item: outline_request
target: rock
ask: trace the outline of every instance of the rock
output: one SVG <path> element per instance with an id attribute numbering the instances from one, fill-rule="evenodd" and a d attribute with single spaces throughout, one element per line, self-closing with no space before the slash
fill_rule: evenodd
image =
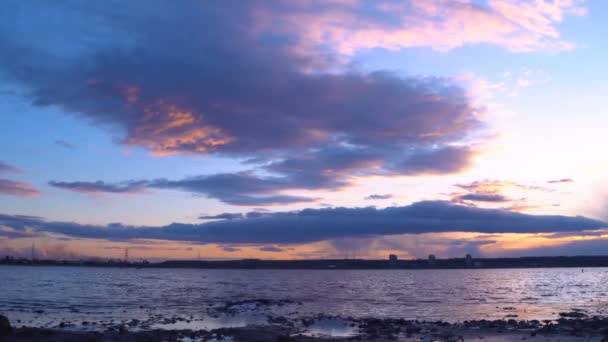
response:
<path id="1" fill-rule="evenodd" d="M 120 335 L 124 335 L 128 334 L 128 329 L 123 325 L 122 325 L 118 327 L 118 331 Z"/>
<path id="2" fill-rule="evenodd" d="M 581 312 L 575 311 L 571 311 L 573 312 L 560 312 L 559 315 L 560 317 L 569 318 L 583 318 L 587 317 L 587 315 Z"/>
<path id="3" fill-rule="evenodd" d="M 0 315 L 0 336 L 5 336 L 10 335 L 13 333 L 13 329 L 11 325 L 10 326 L 10 322 L 6 316 Z"/>

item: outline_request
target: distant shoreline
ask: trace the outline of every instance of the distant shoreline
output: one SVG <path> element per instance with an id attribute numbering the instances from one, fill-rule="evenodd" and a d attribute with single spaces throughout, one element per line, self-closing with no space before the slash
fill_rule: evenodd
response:
<path id="1" fill-rule="evenodd" d="M 608 256 L 562 256 L 558 257 L 531 257 L 509 258 L 477 258 L 468 260 L 464 258 L 439 259 L 395 260 L 343 259 L 295 260 L 272 260 L 250 259 L 228 260 L 171 260 L 159 262 L 112 260 L 103 261 L 95 260 L 38 260 L 7 258 L 0 259 L 0 265 L 29 266 L 69 266 L 92 267 L 143 268 L 182 268 L 205 269 L 284 269 L 339 270 L 411 269 L 485 269 L 550 268 L 575 268 L 608 267 Z"/>

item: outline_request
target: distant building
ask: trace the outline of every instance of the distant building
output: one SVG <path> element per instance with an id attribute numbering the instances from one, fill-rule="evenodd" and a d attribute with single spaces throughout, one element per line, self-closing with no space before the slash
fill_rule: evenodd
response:
<path id="1" fill-rule="evenodd" d="M 465 258 L 465 266 L 469 268 L 474 266 L 474 264 L 472 256 L 469 254 L 467 254 Z"/>
<path id="2" fill-rule="evenodd" d="M 430 254 L 428 257 L 428 263 L 431 265 L 435 265 L 436 263 L 436 256 L 434 254 Z"/>
<path id="3" fill-rule="evenodd" d="M 389 256 L 388 262 L 389 260 L 389 266 L 392 267 L 396 267 L 397 265 L 398 259 L 397 255 L 391 254 Z"/>

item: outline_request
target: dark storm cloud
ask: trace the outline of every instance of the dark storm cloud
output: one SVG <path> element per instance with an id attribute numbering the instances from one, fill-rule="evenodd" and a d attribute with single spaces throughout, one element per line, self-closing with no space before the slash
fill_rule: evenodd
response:
<path id="1" fill-rule="evenodd" d="M 92 194 L 99 193 L 138 193 L 143 191 L 148 183 L 145 181 L 129 181 L 117 183 L 107 183 L 102 181 L 90 182 L 67 182 L 51 181 L 48 185 L 68 190 Z"/>
<path id="2" fill-rule="evenodd" d="M 283 11 L 294 11 L 301 7 L 272 2 L 233 2 L 166 1 L 138 2 L 111 1 L 91 4 L 68 0 L 60 3 L 9 1 L 0 19 L 0 51 L 0 76 L 18 84 L 35 106 L 54 106 L 111 131 L 120 144 L 143 146 L 156 155 L 181 154 L 214 154 L 252 159 L 260 170 L 273 173 L 271 177 L 251 178 L 243 195 L 226 193 L 227 185 L 216 185 L 235 175 L 159 183 L 155 187 L 173 188 L 200 193 L 234 204 L 261 205 L 271 203 L 300 202 L 309 199 L 277 194 L 284 189 L 335 189 L 349 185 L 352 177 L 368 174 L 395 175 L 440 174 L 459 172 L 469 166 L 476 151 L 465 145 L 481 126 L 477 118 L 482 109 L 473 105 L 464 90 L 449 79 L 433 77 L 408 77 L 385 71 L 364 72 L 351 65 L 346 65 L 332 52 L 314 48 L 301 49 L 299 32 L 264 31 L 257 21 L 260 13 L 273 13 L 280 18 Z"/>
<path id="3" fill-rule="evenodd" d="M 382 200 L 389 199 L 393 197 L 393 195 L 389 194 L 371 194 L 373 195 L 366 196 L 365 199 L 368 200 Z"/>
<path id="4" fill-rule="evenodd" d="M 263 244 L 302 243 L 353 237 L 450 232 L 509 233 L 547 233 L 592 230 L 607 227 L 607 223 L 583 217 L 531 215 L 496 209 L 487 209 L 458 205 L 447 202 L 436 202 L 429 201 L 415 203 L 407 206 L 378 209 L 372 207 L 364 208 L 341 208 L 309 209 L 291 212 L 267 213 L 263 217 L 216 221 L 200 224 L 182 224 L 176 223 L 161 227 L 135 227 L 116 224 L 105 226 L 84 225 L 70 222 L 48 222 L 38 219 L 26 217 L 22 220 L 14 216 L 0 216 L 0 224 L 17 229 L 26 226 L 36 231 L 60 234 L 73 237 L 116 240 L 151 239 L 195 242 L 244 244 L 253 243 Z"/>

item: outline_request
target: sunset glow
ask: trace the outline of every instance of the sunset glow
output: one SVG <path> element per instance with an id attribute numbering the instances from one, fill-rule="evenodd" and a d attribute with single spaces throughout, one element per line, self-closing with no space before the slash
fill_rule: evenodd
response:
<path id="1" fill-rule="evenodd" d="M 464 0 L 362 1 L 358 0 L 254 1 L 115 2 L 10 2 L 0 16 L 0 256 L 76 259 L 123 258 L 127 249 L 131 259 L 331 259 L 352 258 L 383 259 L 392 253 L 403 259 L 461 257 L 468 253 L 482 257 L 608 254 L 608 115 L 605 111 L 608 48 L 605 43 L 607 3 L 599 0 Z"/>

